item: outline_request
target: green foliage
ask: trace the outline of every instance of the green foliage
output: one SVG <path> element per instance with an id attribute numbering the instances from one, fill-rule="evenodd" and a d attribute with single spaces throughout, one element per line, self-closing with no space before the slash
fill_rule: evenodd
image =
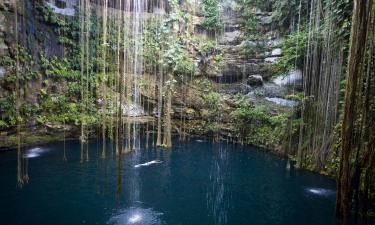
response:
<path id="1" fill-rule="evenodd" d="M 305 28 L 298 33 L 294 33 L 289 35 L 285 42 L 281 46 L 283 53 L 282 57 L 277 61 L 277 63 L 272 65 L 272 72 L 275 74 L 280 74 L 285 73 L 293 69 L 297 68 L 302 69 L 304 65 L 304 60 L 307 53 L 307 49 L 308 33 Z"/>
<path id="2" fill-rule="evenodd" d="M 215 51 L 216 49 L 216 43 L 214 41 L 206 40 L 202 40 L 197 38 L 195 39 L 194 40 L 196 46 L 197 44 L 197 51 L 202 55 L 208 55 Z"/>
<path id="3" fill-rule="evenodd" d="M 211 31 L 216 31 L 221 29 L 223 26 L 220 16 L 220 5 L 218 0 L 204 0 L 202 1 L 203 7 L 203 14 L 205 18 L 204 22 L 203 23 L 203 27 L 207 30 L 213 32 Z"/>
<path id="4" fill-rule="evenodd" d="M 50 59 L 45 58 L 43 54 L 40 54 L 41 64 L 42 67 L 47 77 L 50 77 L 55 79 L 58 80 L 64 79 L 69 80 L 78 80 L 80 77 L 80 72 L 75 70 L 72 70 L 68 61 L 66 58 L 62 59 L 58 59 L 55 55 Z"/>
<path id="5" fill-rule="evenodd" d="M 161 21 L 151 19 L 146 21 L 144 30 L 143 39 L 143 55 L 144 61 L 148 71 L 152 71 L 154 64 L 155 66 L 158 62 L 159 64 L 160 52 L 162 47 L 163 39 L 165 39 L 165 35 L 163 35 L 162 29 L 162 25 Z"/>
<path id="6" fill-rule="evenodd" d="M 18 78 L 20 86 L 21 87 L 23 87 L 27 82 L 40 77 L 40 74 L 34 69 L 35 63 L 35 62 L 32 57 L 27 51 L 25 48 L 18 46 L 18 58 L 19 62 L 18 69 Z M 0 61 L 0 65 L 8 67 L 10 69 L 10 73 L 6 76 L 5 81 L 5 85 L 14 85 L 17 79 L 17 69 L 16 60 L 8 56 L 4 56 Z M 16 54 L 15 49 L 11 49 L 13 50 L 15 55 Z"/>
<path id="7" fill-rule="evenodd" d="M 204 99 L 206 104 L 211 111 L 213 112 L 213 114 L 217 115 L 222 107 L 220 95 L 219 93 L 211 91 L 203 96 Z"/>
<path id="8" fill-rule="evenodd" d="M 17 121 L 16 116 L 15 107 L 16 109 L 16 94 L 14 93 L 10 95 L 9 95 L 5 98 L 0 99 L 0 106 L 1 124 L 2 124 L 0 128 L 6 128 L 6 127 L 15 125 Z"/>
<path id="9" fill-rule="evenodd" d="M 242 6 L 241 15 L 244 20 L 244 22 L 245 40 L 252 40 L 250 41 L 256 40 L 260 38 L 260 33 L 259 35 L 256 31 L 257 23 L 259 22 L 256 17 L 255 17 L 253 12 L 254 8 L 256 8 L 259 3 L 257 0 L 242 0 L 241 3 Z"/>
<path id="10" fill-rule="evenodd" d="M 189 53 L 185 47 L 181 42 L 181 40 L 178 41 L 170 44 L 167 49 L 163 56 L 163 65 L 166 70 L 170 72 L 174 75 L 180 75 L 180 76 L 193 74 L 192 73 L 194 68 L 194 63 L 192 59 L 189 55 Z"/>
<path id="11" fill-rule="evenodd" d="M 69 123 L 82 124 L 80 123 L 90 124 L 94 123 L 98 121 L 98 115 L 93 111 L 89 109 L 85 114 L 81 113 L 80 109 L 84 107 L 83 102 L 78 103 L 74 102 L 66 96 L 62 94 L 54 95 L 50 95 L 46 94 L 41 96 L 40 107 L 42 111 L 37 117 L 37 121 L 41 123 L 45 123 L 49 122 L 56 123 Z"/>
<path id="12" fill-rule="evenodd" d="M 54 13 L 52 9 L 45 2 L 41 1 L 36 1 L 34 4 L 34 9 L 35 17 L 41 22 L 51 27 L 53 32 L 55 33 L 60 44 L 64 46 L 65 55 L 69 55 L 69 60 L 72 66 L 79 69 L 79 60 L 80 56 L 79 47 L 79 36 L 80 32 L 79 21 L 78 15 L 74 17 L 67 17 Z M 43 32 L 39 37 L 44 37 Z"/>
<path id="13" fill-rule="evenodd" d="M 240 0 L 239 3 L 248 11 L 249 11 L 256 8 L 262 11 L 267 12 L 271 10 L 271 8 L 270 8 L 272 4 L 273 0 Z"/>
<path id="14" fill-rule="evenodd" d="M 222 61 L 224 57 L 223 53 L 219 52 L 221 53 L 215 55 L 214 58 L 215 61 L 217 62 L 221 62 Z"/>
<path id="15" fill-rule="evenodd" d="M 254 55 L 258 52 L 261 52 L 265 50 L 264 47 L 264 42 L 256 41 L 255 42 L 253 38 L 251 38 L 244 40 L 241 44 L 242 51 L 245 55 L 249 56 L 253 56 Z"/>
<path id="16" fill-rule="evenodd" d="M 306 24 L 306 16 L 304 16 L 308 14 L 308 0 L 277 0 L 273 5 L 273 18 L 274 24 L 278 27 L 280 31 L 287 32 L 291 30 L 297 30 L 296 24 L 297 25 L 299 18 L 300 20 L 300 24 L 302 25 Z M 300 7 L 300 2 L 301 4 L 301 10 Z M 302 13 L 299 15 L 300 11 Z M 296 27 L 291 27 L 291 26 L 295 26 Z"/>
<path id="17" fill-rule="evenodd" d="M 287 122 L 288 118 L 286 114 L 272 115 L 268 114 L 263 107 L 257 107 L 249 103 L 245 100 L 240 100 L 240 106 L 231 113 L 232 123 L 234 127 L 237 137 L 244 139 L 246 143 L 268 147 L 277 148 L 281 144 L 284 137 Z"/>
<path id="18" fill-rule="evenodd" d="M 351 22 L 351 18 L 353 10 L 353 1 L 345 0 L 332 0 L 327 2 L 325 6 L 326 11 L 331 11 L 330 15 L 332 20 L 333 20 L 333 24 L 335 24 L 335 29 L 337 36 L 343 40 L 349 40 L 350 36 Z"/>
<path id="19" fill-rule="evenodd" d="M 180 27 L 181 24 L 186 24 L 188 20 L 186 13 L 180 10 L 177 3 L 175 1 L 171 1 L 173 4 L 173 12 L 165 19 L 161 28 L 161 47 L 162 51 L 161 55 L 160 62 L 166 72 L 179 76 L 189 75 L 193 73 L 194 67 L 194 62 L 189 53 L 187 48 L 189 40 L 189 38 L 187 30 L 176 30 L 177 25 Z"/>
<path id="20" fill-rule="evenodd" d="M 203 126 L 203 133 L 206 134 L 213 134 L 217 133 L 220 129 L 220 123 L 222 115 L 221 111 L 223 106 L 221 99 L 220 93 L 215 92 L 213 91 L 209 91 L 202 96 L 204 101 L 207 108 L 206 107 L 203 111 L 202 109 L 201 115 L 204 119 Z"/>
<path id="21" fill-rule="evenodd" d="M 248 56 L 252 56 L 259 52 L 264 51 L 264 43 L 260 41 L 263 37 L 261 33 L 257 31 L 257 28 L 259 21 L 254 14 L 254 9 L 259 9 L 266 10 L 268 3 L 267 1 L 253 0 L 241 0 L 240 2 L 242 6 L 240 11 L 241 15 L 244 20 L 244 35 L 242 45 L 242 52 Z"/>
<path id="22" fill-rule="evenodd" d="M 36 15 L 39 20 L 46 23 L 50 25 L 59 26 L 64 26 L 65 24 L 65 22 L 58 14 L 54 13 L 52 9 L 47 5 L 43 2 L 41 1 L 35 3 L 35 9 L 37 10 L 38 14 Z"/>

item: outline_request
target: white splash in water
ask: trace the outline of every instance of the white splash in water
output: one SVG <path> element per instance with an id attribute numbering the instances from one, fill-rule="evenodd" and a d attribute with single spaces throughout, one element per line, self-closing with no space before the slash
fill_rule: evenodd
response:
<path id="1" fill-rule="evenodd" d="M 152 161 L 141 164 L 138 164 L 134 166 L 134 168 L 145 167 L 145 166 L 149 166 L 153 164 L 159 164 L 163 162 L 159 160 L 152 160 Z"/>
<path id="2" fill-rule="evenodd" d="M 34 148 L 27 150 L 23 156 L 23 158 L 35 158 L 41 156 L 41 154 L 45 153 L 47 150 L 48 149 L 44 149 L 37 147 L 35 148 Z"/>
<path id="3" fill-rule="evenodd" d="M 308 188 L 306 189 L 307 191 L 308 192 L 315 195 L 324 196 L 328 196 L 334 194 L 334 191 L 329 189 L 319 188 Z"/>
<path id="4" fill-rule="evenodd" d="M 132 207 L 121 211 L 115 215 L 110 218 L 107 224 L 116 225 L 128 225 L 139 224 L 156 225 L 163 224 L 161 219 L 159 218 L 164 214 L 155 211 L 152 209 L 146 209 L 140 208 Z"/>
<path id="5" fill-rule="evenodd" d="M 142 220 L 142 216 L 139 214 L 135 214 L 131 216 L 128 220 L 128 222 L 134 224 L 132 223 L 136 223 Z"/>

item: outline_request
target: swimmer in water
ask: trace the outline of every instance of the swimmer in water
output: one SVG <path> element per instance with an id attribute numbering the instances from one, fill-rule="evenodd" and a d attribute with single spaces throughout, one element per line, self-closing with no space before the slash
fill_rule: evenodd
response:
<path id="1" fill-rule="evenodd" d="M 154 164 L 159 164 L 163 162 L 159 160 L 152 160 L 152 161 L 141 164 L 136 165 L 133 167 L 137 168 L 145 166 L 148 166 Z"/>

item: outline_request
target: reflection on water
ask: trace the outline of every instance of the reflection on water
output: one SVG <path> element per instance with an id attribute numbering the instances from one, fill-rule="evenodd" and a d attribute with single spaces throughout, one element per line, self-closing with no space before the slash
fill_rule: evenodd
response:
<path id="1" fill-rule="evenodd" d="M 158 225 L 165 224 L 164 222 L 163 224 L 161 217 L 164 213 L 157 212 L 154 210 L 150 208 L 131 207 L 127 209 L 120 210 L 113 215 L 109 220 L 107 224 L 114 225 Z"/>
<path id="2" fill-rule="evenodd" d="M 228 218 L 227 218 L 231 200 L 231 195 L 230 190 L 225 182 L 231 176 L 230 171 L 228 159 L 228 154 L 227 149 L 224 148 L 224 145 L 219 144 L 213 146 L 214 150 L 218 152 L 214 154 L 214 159 L 211 164 L 209 178 L 210 183 L 207 189 L 207 205 L 209 212 L 213 215 L 214 223 L 216 225 L 228 224 L 227 223 Z"/>
<path id="3" fill-rule="evenodd" d="M 200 142 L 194 140 L 182 143 L 176 141 L 173 149 L 167 150 L 148 146 L 142 138 L 140 148 L 125 154 L 115 154 L 115 148 L 109 139 L 106 143 L 106 157 L 102 158 L 102 141 L 91 140 L 82 146 L 79 141 L 67 141 L 65 147 L 62 142 L 9 153 L 11 157 L 0 157 L 0 176 L 3 180 L 0 189 L 0 198 L 4 204 L 12 207 L 5 207 L 0 210 L 1 224 L 26 224 L 30 225 L 49 224 L 59 225 L 72 224 L 80 224 L 83 220 L 87 224 L 113 225 L 122 224 L 174 224 L 188 225 L 192 224 L 207 225 L 246 225 L 250 224 L 311 225 L 321 224 L 334 225 L 335 185 L 327 179 L 301 171 L 297 174 L 293 174 L 293 166 L 288 162 L 267 153 L 246 147 L 222 143 Z M 16 172 L 19 186 L 26 185 L 30 173 L 31 180 L 25 189 L 15 188 L 14 172 Z M 66 146 L 66 154 L 67 162 L 61 157 Z M 313 220 L 305 222 L 306 216 Z M 90 161 L 85 155 L 90 152 Z M 18 168 L 13 166 L 19 161 Z M 285 171 L 291 175 L 285 176 Z M 18 217 L 23 212 L 24 217 Z"/>

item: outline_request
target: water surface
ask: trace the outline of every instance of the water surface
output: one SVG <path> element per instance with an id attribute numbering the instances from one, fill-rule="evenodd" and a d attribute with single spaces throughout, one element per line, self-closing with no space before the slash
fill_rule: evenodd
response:
<path id="1" fill-rule="evenodd" d="M 109 142 L 107 146 L 105 158 L 102 158 L 102 147 L 94 140 L 81 153 L 79 141 L 66 141 L 65 156 L 62 142 L 25 149 L 22 156 L 23 172 L 28 174 L 30 180 L 22 188 L 17 186 L 17 152 L 0 153 L 0 175 L 1 179 L 0 192 L 0 224 L 50 225 L 99 224 L 114 224 L 118 225 L 133 224 L 204 225 L 222 224 L 243 225 L 302 225 L 332 225 L 337 224 L 334 218 L 335 183 L 327 178 L 307 172 L 296 171 L 292 168 L 288 170 L 286 161 L 262 150 L 252 147 L 245 147 L 225 143 L 215 144 L 201 140 L 192 140 L 186 143 L 175 141 L 173 149 L 165 150 L 154 148 L 143 148 L 117 159 Z"/>

